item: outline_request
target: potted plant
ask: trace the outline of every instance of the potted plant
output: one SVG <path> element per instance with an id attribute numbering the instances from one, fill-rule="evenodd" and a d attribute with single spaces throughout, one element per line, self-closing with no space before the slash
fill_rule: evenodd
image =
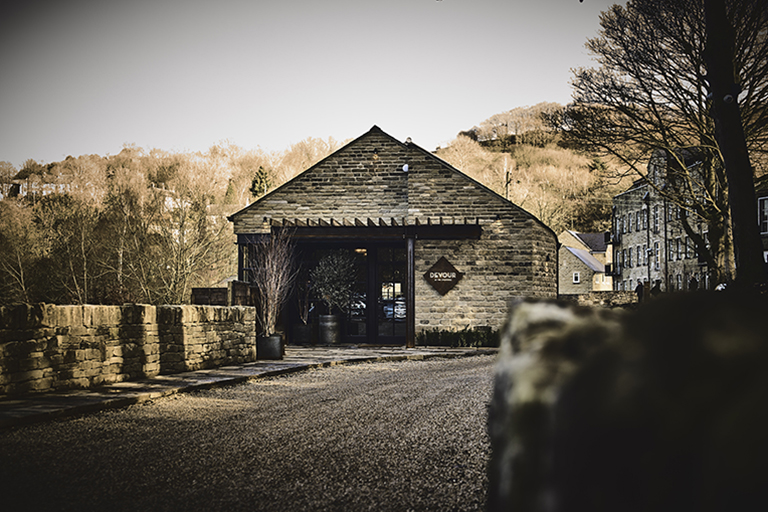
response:
<path id="1" fill-rule="evenodd" d="M 252 283 L 256 301 L 257 322 L 260 332 L 257 338 L 257 359 L 282 359 L 283 353 L 282 336 L 277 331 L 277 324 L 280 313 L 296 277 L 296 268 L 294 260 L 294 243 L 289 233 L 284 230 L 280 230 L 272 234 L 264 236 L 255 244 L 251 255 L 253 272 Z"/>
<path id="2" fill-rule="evenodd" d="M 354 260 L 347 250 L 336 250 L 324 255 L 310 273 L 313 286 L 320 298 L 327 307 L 327 315 L 319 315 L 319 340 L 321 344 L 333 344 L 341 342 L 341 325 L 339 317 L 333 313 L 337 311 L 345 311 L 349 304 L 352 290 L 356 279 L 356 270 Z"/>

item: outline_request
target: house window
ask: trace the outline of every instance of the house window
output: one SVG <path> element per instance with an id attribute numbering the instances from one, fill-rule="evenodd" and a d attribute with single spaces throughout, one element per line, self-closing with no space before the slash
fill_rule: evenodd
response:
<path id="1" fill-rule="evenodd" d="M 648 258 L 647 245 L 645 244 L 644 243 L 642 247 L 643 257 L 643 262 L 644 266 L 647 266 L 648 264 Z"/>
<path id="2" fill-rule="evenodd" d="M 658 233 L 659 227 L 659 210 L 658 205 L 655 205 L 653 211 L 653 231 L 654 233 Z"/>
<path id="3" fill-rule="evenodd" d="M 677 274 L 676 278 L 677 282 L 677 289 L 682 291 L 683 287 L 682 274 Z"/>
<path id="4" fill-rule="evenodd" d="M 638 230 L 638 232 L 641 228 L 641 211 L 637 211 L 636 214 L 635 218 L 636 230 Z"/>
<path id="5" fill-rule="evenodd" d="M 692 249 L 691 242 L 689 237 L 685 237 L 685 257 L 686 259 L 691 258 L 692 254 Z"/>
<path id="6" fill-rule="evenodd" d="M 759 215 L 760 231 L 762 233 L 768 233 L 768 197 L 758 199 L 758 207 Z"/>
<path id="7" fill-rule="evenodd" d="M 627 268 L 632 267 L 632 250 L 630 247 L 627 251 Z"/>
<path id="8" fill-rule="evenodd" d="M 682 248 L 681 237 L 680 239 L 679 237 L 675 239 L 676 251 L 677 256 L 676 259 L 681 260 L 682 258 Z"/>
<path id="9" fill-rule="evenodd" d="M 660 246 L 659 242 L 654 242 L 654 267 L 655 271 L 660 269 Z"/>
<path id="10" fill-rule="evenodd" d="M 674 248 L 674 240 L 669 238 L 668 243 L 668 254 L 669 260 L 674 260 L 676 254 Z"/>
<path id="11" fill-rule="evenodd" d="M 573 272 L 573 283 L 576 284 L 580 284 L 580 272 Z"/>
<path id="12" fill-rule="evenodd" d="M 636 258 L 636 262 L 638 266 L 642 266 L 643 264 L 642 253 L 641 246 L 638 245 L 636 248 L 637 257 Z"/>
<path id="13" fill-rule="evenodd" d="M 643 229 L 647 229 L 648 227 L 648 211 L 647 209 L 643 209 L 643 216 L 642 214 L 643 220 Z"/>

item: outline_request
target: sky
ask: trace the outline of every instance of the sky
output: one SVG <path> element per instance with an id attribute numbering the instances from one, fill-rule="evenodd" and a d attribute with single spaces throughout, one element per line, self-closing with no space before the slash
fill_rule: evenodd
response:
<path id="1" fill-rule="evenodd" d="M 459 133 L 502 111 L 546 101 L 567 104 L 571 98 L 571 68 L 594 65 L 583 44 L 599 32 L 599 14 L 617 0 L 325 0 L 0 0 L 0 158 L 19 168 L 29 158 L 44 164 L 83 154 L 115 155 L 127 144 L 176 152 L 203 151 L 226 141 L 244 148 L 279 152 L 308 137 L 348 139 L 361 135 L 375 125 L 399 140 L 409 138 L 428 151 L 450 142 Z"/>

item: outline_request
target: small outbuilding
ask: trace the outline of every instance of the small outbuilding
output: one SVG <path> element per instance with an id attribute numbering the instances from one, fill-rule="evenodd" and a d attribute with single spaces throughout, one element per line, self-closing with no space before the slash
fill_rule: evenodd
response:
<path id="1" fill-rule="evenodd" d="M 426 329 L 455 330 L 483 327 L 498 329 L 505 323 L 511 302 L 527 297 L 554 298 L 557 294 L 557 235 L 532 215 L 410 141 L 400 142 L 375 126 L 371 130 L 229 218 L 233 223 L 239 249 L 239 281 L 250 281 L 252 245 L 260 238 L 288 229 L 294 239 L 299 260 L 305 270 L 312 269 L 327 251 L 345 251 L 355 260 L 355 282 L 343 325 L 343 340 L 348 343 L 391 344 L 413 345 L 417 331 Z M 282 317 L 283 329 L 290 337 L 293 325 L 300 324 L 300 297 L 290 300 Z M 320 308 L 319 297 L 310 296 L 310 315 L 317 315 Z"/>
<path id="2" fill-rule="evenodd" d="M 559 254 L 559 295 L 584 294 L 599 291 L 613 291 L 612 279 L 607 271 L 610 267 L 612 262 L 612 252 L 610 248 L 610 233 L 603 232 L 597 233 L 579 233 L 569 230 L 565 230 L 557 237 L 560 243 Z"/>

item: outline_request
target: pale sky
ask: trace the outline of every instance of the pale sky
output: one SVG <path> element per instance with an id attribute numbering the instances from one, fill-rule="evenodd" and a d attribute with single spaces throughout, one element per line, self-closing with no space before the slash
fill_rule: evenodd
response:
<path id="1" fill-rule="evenodd" d="M 617 0 L 445 0 L 0 0 L 0 158 L 18 167 L 29 158 L 45 163 L 83 154 L 115 155 L 127 144 L 170 151 L 205 151 L 217 142 L 228 141 L 246 149 L 283 150 L 309 136 L 342 140 L 359 136 L 375 125 L 401 141 L 407 138 L 430 151 L 496 113 L 545 101 L 565 104 L 571 100 L 571 68 L 594 65 L 584 47 L 587 38 L 597 35 L 599 13 Z"/>

